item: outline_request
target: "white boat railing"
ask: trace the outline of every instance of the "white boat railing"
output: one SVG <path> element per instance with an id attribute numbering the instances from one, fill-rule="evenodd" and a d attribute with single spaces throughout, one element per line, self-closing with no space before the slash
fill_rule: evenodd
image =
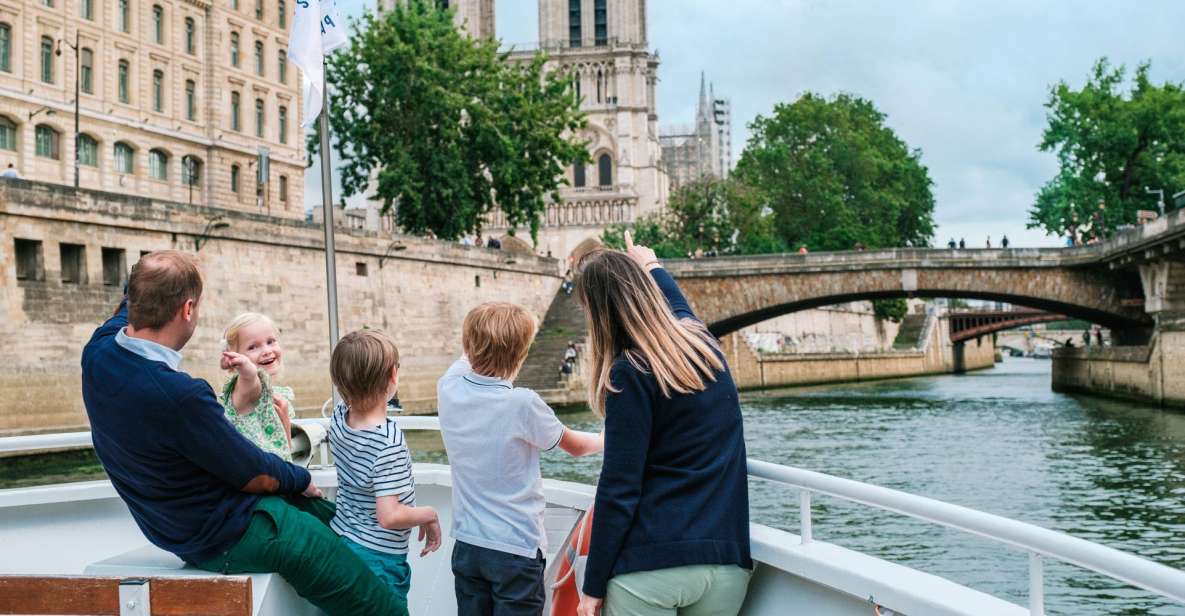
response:
<path id="1" fill-rule="evenodd" d="M 822 494 L 911 517 L 1011 546 L 1028 554 L 1030 567 L 1029 584 L 1030 613 L 1036 616 L 1044 615 L 1044 585 L 1043 558 L 1050 558 L 1080 567 L 1185 604 L 1185 572 L 1124 552 L 1049 529 L 917 495 L 806 470 L 750 459 L 748 465 L 749 476 L 797 488 L 800 492 L 800 538 L 804 545 L 814 540 L 812 526 L 812 495 Z M 92 446 L 89 431 L 0 438 L 0 453 L 30 453 Z M 439 419 L 432 416 L 400 416 L 397 421 L 403 431 L 439 431 Z M 328 429 L 330 420 L 323 418 L 295 420 L 297 424 L 316 424 Z M 327 462 L 327 443 L 321 442 L 321 463 Z"/>
<path id="2" fill-rule="evenodd" d="M 1168 567 L 1137 556 L 1038 526 L 920 496 L 811 471 L 750 459 L 747 464 L 750 476 L 794 487 L 800 489 L 800 537 L 804 544 L 812 541 L 811 503 L 813 493 L 823 494 L 911 517 L 1015 547 L 1029 554 L 1030 572 L 1029 600 L 1031 615 L 1044 615 L 1043 558 L 1048 557 L 1084 568 L 1185 604 L 1185 572 Z"/>

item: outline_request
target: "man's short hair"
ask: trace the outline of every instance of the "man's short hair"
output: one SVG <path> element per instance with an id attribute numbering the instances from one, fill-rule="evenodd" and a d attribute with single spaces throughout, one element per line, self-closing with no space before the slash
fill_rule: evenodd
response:
<path id="1" fill-rule="evenodd" d="M 481 305 L 469 312 L 463 323 L 462 339 L 464 351 L 474 371 L 481 375 L 495 378 L 512 379 L 518 372 L 526 358 L 537 330 L 536 320 L 528 310 L 519 305 L 503 302 L 489 302 Z"/>
<path id="2" fill-rule="evenodd" d="M 330 369 L 331 380 L 349 406 L 363 406 L 373 404 L 385 399 L 391 372 L 399 366 L 399 352 L 392 339 L 380 330 L 364 329 L 347 334 L 337 344 L 332 354 Z"/>
<path id="3" fill-rule="evenodd" d="M 203 290 L 203 281 L 197 262 L 191 257 L 181 252 L 170 250 L 152 251 L 143 257 L 132 267 L 128 282 L 128 320 L 134 329 L 158 330 L 168 324 L 188 300 L 199 301 Z"/>

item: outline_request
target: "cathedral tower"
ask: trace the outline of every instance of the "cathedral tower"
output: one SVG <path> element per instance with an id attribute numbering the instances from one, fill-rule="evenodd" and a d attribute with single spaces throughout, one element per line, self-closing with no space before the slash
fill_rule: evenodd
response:
<path id="1" fill-rule="evenodd" d="M 454 22 L 458 28 L 475 38 L 491 38 L 495 36 L 495 0 L 432 0 L 442 8 L 454 10 Z M 401 0 L 379 0 L 378 5 L 380 10 L 388 9 Z"/>

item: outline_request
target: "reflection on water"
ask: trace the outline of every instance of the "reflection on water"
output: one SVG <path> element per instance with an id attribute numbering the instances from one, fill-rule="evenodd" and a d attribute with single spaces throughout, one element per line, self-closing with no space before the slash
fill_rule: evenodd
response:
<path id="1" fill-rule="evenodd" d="M 746 397 L 744 407 L 749 456 L 902 490 L 1041 525 L 1137 554 L 1177 568 L 1185 568 L 1185 414 L 1126 403 L 1062 395 L 1049 391 L 1049 362 L 1012 358 L 997 368 L 972 374 L 800 389 Z M 815 537 L 942 576 L 1027 606 L 1027 555 L 995 544 L 895 515 L 818 496 L 814 513 Z M 1045 595 L 1050 614 L 1185 614 L 1185 609 L 1071 566 L 1048 563 Z M 798 526 L 796 492 L 755 480 L 750 489 L 754 520 L 794 532 Z M 544 476 L 589 483 L 596 482 L 600 457 L 576 460 L 554 451 L 544 457 Z M 415 434 L 409 440 L 418 461 L 445 461 L 439 434 Z M 597 430 L 600 422 L 589 412 L 562 415 L 573 428 Z"/>

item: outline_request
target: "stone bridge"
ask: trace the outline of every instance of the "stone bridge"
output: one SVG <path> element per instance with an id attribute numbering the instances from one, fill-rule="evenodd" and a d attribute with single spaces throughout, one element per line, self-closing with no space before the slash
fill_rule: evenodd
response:
<path id="1" fill-rule="evenodd" d="M 1185 312 L 1185 211 L 1176 211 L 1151 223 L 1119 233 L 1103 244 L 1071 248 L 975 250 L 912 249 L 751 256 L 667 261 L 667 269 L 677 278 L 697 312 L 718 337 L 782 314 L 849 301 L 909 297 L 947 297 L 997 301 L 1085 320 L 1111 329 L 1129 340 L 1147 339 L 1161 311 Z"/>

